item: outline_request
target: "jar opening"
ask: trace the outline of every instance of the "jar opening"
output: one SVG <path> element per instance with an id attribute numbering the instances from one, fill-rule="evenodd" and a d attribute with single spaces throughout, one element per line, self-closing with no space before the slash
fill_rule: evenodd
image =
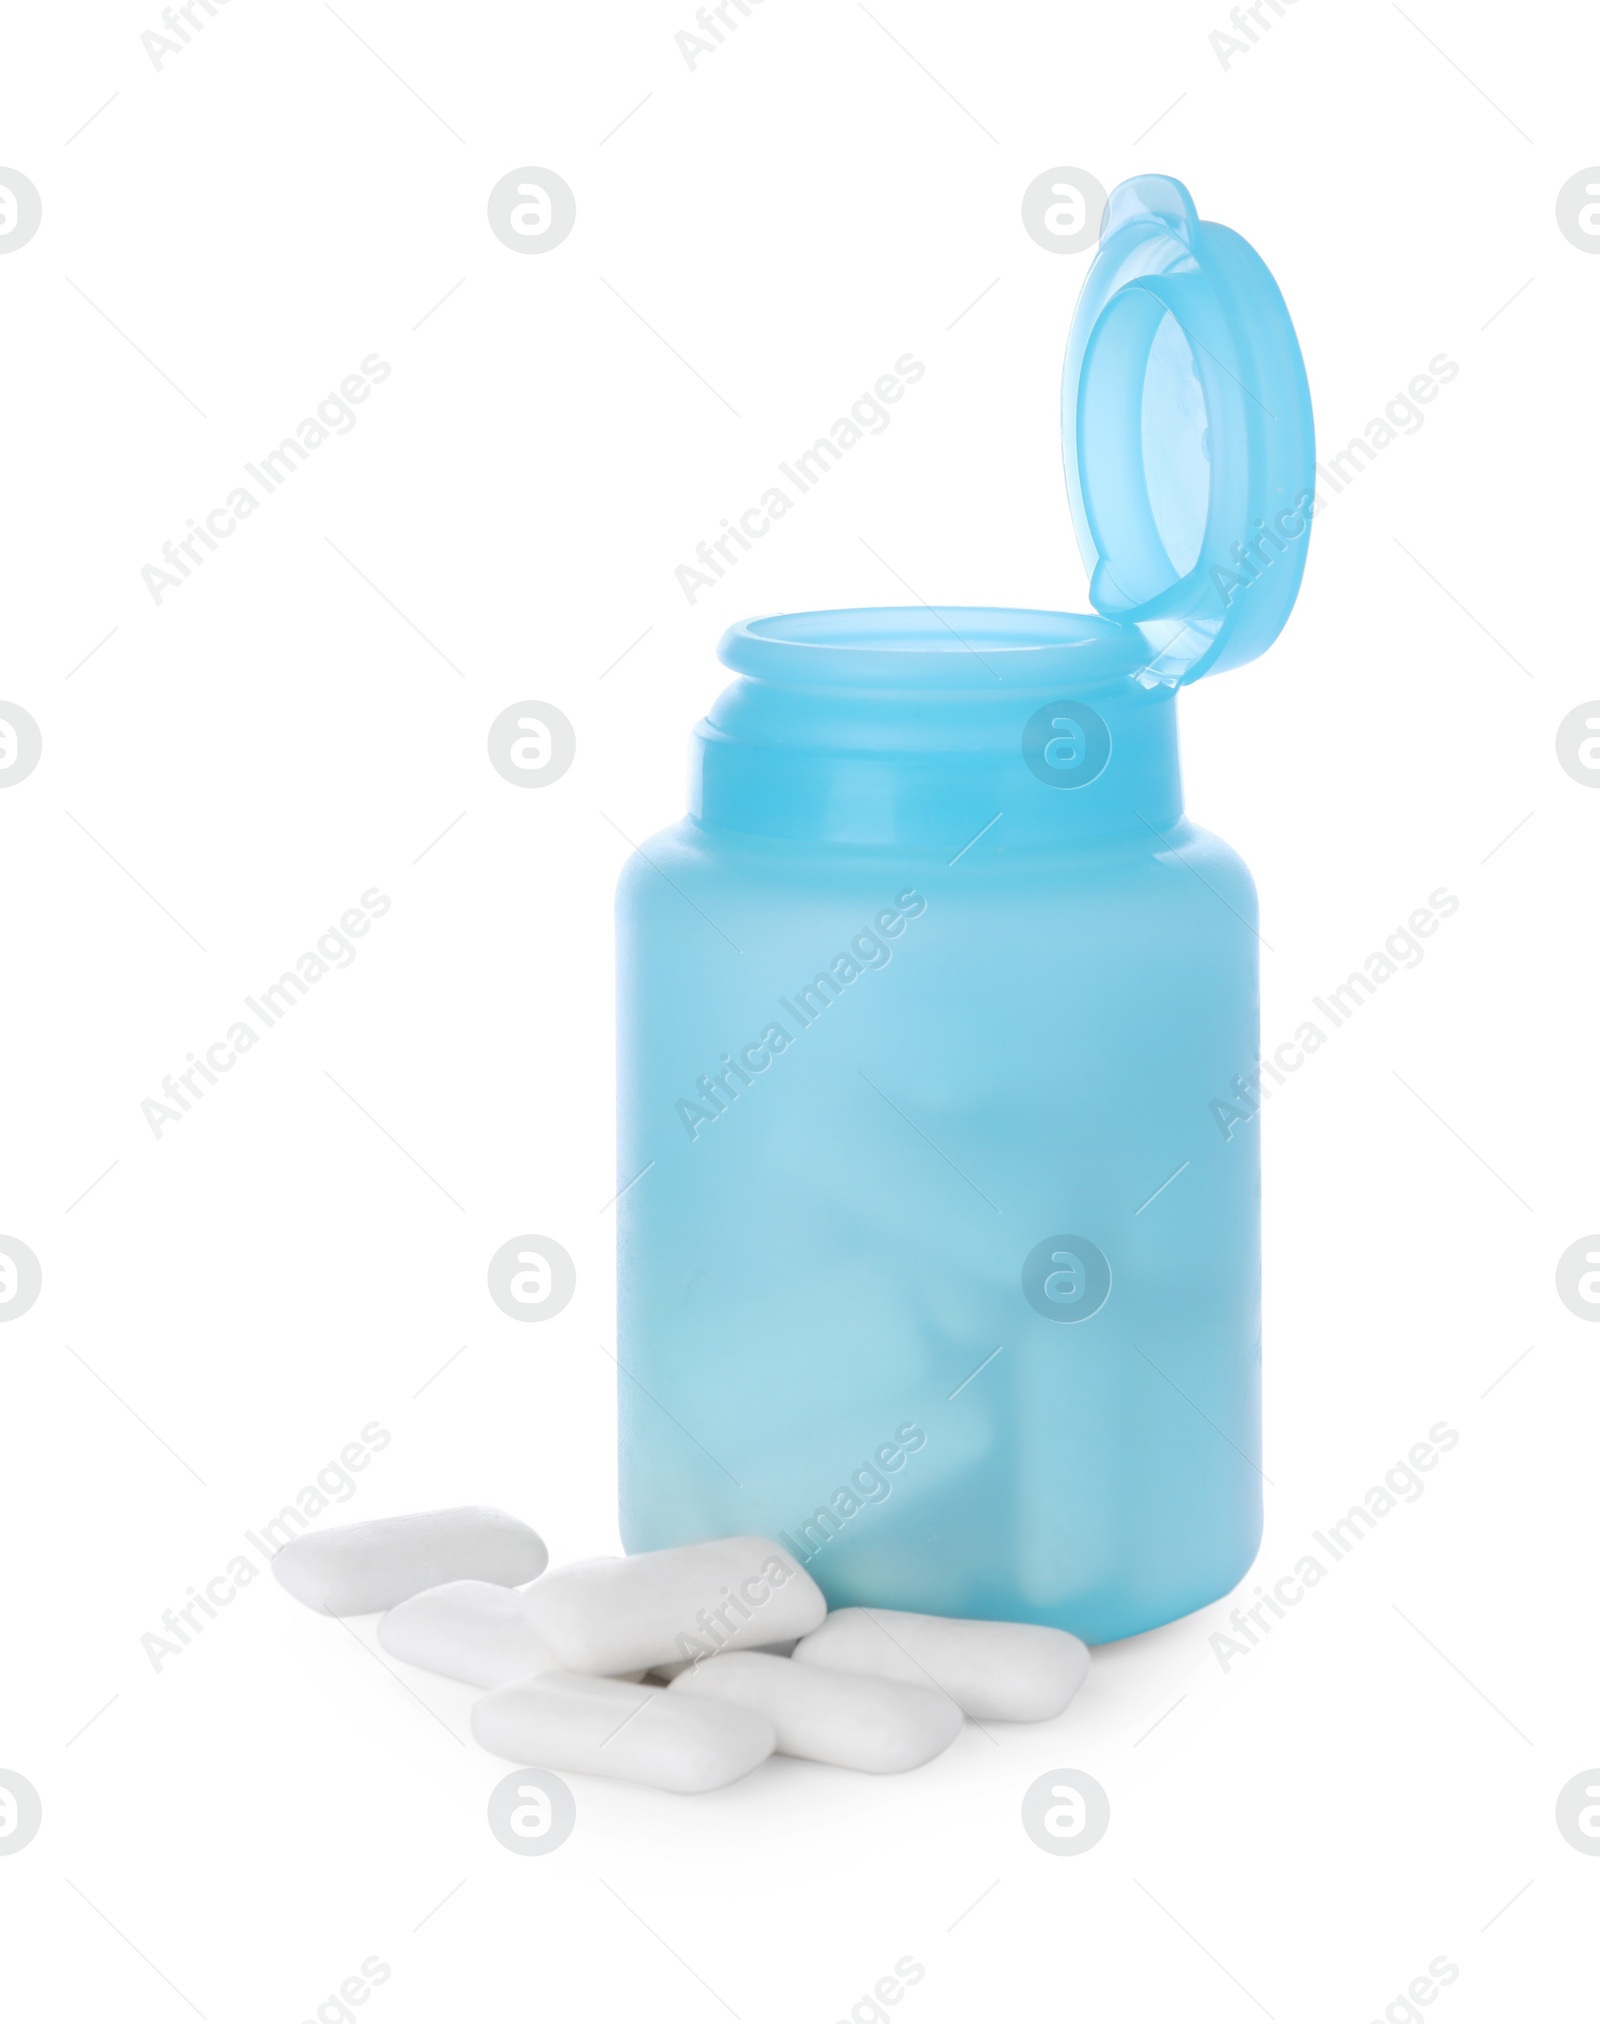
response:
<path id="1" fill-rule="evenodd" d="M 1134 627 L 1096 616 L 1013 608 L 911 606 L 830 610 L 758 617 L 731 627 L 719 642 L 720 659 L 738 672 L 763 679 L 830 686 L 863 683 L 970 688 L 1002 682 L 1024 686 L 1120 677 L 1135 673 L 1149 660 L 1148 644 Z"/>

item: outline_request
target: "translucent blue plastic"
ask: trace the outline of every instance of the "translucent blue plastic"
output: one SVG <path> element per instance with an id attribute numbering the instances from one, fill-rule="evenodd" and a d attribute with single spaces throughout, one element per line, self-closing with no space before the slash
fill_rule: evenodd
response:
<path id="1" fill-rule="evenodd" d="M 1187 196 L 1164 178 L 1119 190 L 1085 295 L 1107 336 L 1095 366 L 1092 328 L 1068 369 L 1112 373 L 1111 351 L 1143 346 L 1144 383 L 1124 359 L 1111 380 L 1121 422 L 1102 439 L 1095 403 L 1076 404 L 1068 470 L 1088 459 L 1083 505 L 1099 602 L 1112 571 L 1133 600 L 1111 617 L 984 609 L 848 610 L 751 621 L 720 645 L 737 678 L 698 730 L 688 819 L 653 840 L 625 870 L 619 893 L 619 1378 L 623 1539 L 630 1552 L 739 1531 L 783 1539 L 831 1602 L 1052 1622 L 1097 1643 L 1169 1620 L 1227 1592 L 1254 1558 L 1260 1528 L 1259 1150 L 1252 1125 L 1224 1133 L 1216 1114 L 1257 1071 L 1257 932 L 1247 869 L 1183 816 L 1176 735 L 1176 685 L 1272 636 L 1299 581 L 1304 532 L 1237 585 L 1231 598 L 1212 573 L 1261 504 L 1309 480 L 1309 410 L 1282 393 L 1292 377 L 1276 359 L 1277 424 L 1297 439 L 1258 441 L 1262 427 L 1213 387 L 1183 330 L 1118 305 L 1154 268 L 1106 293 L 1108 260 L 1125 271 L 1130 245 L 1165 235 Z M 1104 460 L 1135 452 L 1118 495 Z"/>
<path id="2" fill-rule="evenodd" d="M 1100 247 L 1075 314 L 1064 370 L 1061 427 L 1068 488 L 1095 609 L 1138 626 L 1149 657 L 1140 679 L 1181 682 L 1255 658 L 1275 639 L 1294 604 L 1304 566 L 1314 493 L 1313 419 L 1302 359 L 1286 306 L 1269 270 L 1246 242 L 1224 226 L 1199 221 L 1185 186 L 1166 176 L 1145 176 L 1120 184 L 1109 200 Z"/>

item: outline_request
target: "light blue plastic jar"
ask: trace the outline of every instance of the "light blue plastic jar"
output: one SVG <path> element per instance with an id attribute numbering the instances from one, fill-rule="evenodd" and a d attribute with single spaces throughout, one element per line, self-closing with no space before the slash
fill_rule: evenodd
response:
<path id="1" fill-rule="evenodd" d="M 1063 414 L 1068 479 L 1098 615 L 964 608 L 815 612 L 734 626 L 719 651 L 738 677 L 697 731 L 691 815 L 632 859 L 619 888 L 620 1122 L 619 1329 L 622 1532 L 630 1552 L 743 1531 L 777 1536 L 806 1564 L 833 1603 L 1051 1622 L 1099 1643 L 1173 1619 L 1228 1591 L 1253 1560 L 1261 1525 L 1259 1157 L 1254 1127 L 1218 1128 L 1257 1069 L 1258 1005 L 1255 889 L 1238 856 L 1183 816 L 1175 702 L 1182 682 L 1261 652 L 1285 621 L 1301 576 L 1312 504 L 1310 402 L 1289 317 L 1265 267 L 1235 234 L 1199 222 L 1181 184 L 1151 176 L 1115 192 L 1069 346 Z"/>

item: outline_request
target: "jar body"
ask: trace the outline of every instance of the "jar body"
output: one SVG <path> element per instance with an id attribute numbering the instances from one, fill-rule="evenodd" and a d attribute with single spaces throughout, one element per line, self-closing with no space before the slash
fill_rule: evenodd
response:
<path id="1" fill-rule="evenodd" d="M 1173 1619 L 1228 1591 L 1253 1559 L 1260 1533 L 1259 1169 L 1256 1130 L 1218 1122 L 1258 1058 L 1254 888 L 1239 858 L 1171 809 L 1041 835 L 1020 800 L 964 849 L 923 838 L 764 835 L 719 824 L 714 807 L 647 844 L 619 888 L 619 1390 L 622 1536 L 630 1552 L 735 1532 L 775 1536 L 807 1566 L 835 1607 L 853 1603 L 1053 1624 L 1099 1643 Z M 1175 740 L 1173 700 L 1121 685 L 1098 697 L 1114 754 L 1147 738 Z"/>

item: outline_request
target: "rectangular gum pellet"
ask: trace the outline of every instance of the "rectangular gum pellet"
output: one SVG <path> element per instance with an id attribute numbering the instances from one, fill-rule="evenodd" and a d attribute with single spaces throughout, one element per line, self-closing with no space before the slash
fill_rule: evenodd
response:
<path id="1" fill-rule="evenodd" d="M 742 1536 L 555 1570 L 526 1591 L 530 1621 L 570 1671 L 605 1675 L 711 1657 L 717 1653 L 802 1637 L 822 1623 L 827 1605 L 815 1582 L 773 1541 L 757 1536 Z"/>
<path id="2" fill-rule="evenodd" d="M 338 1617 L 387 1610 L 421 1591 L 458 1580 L 474 1580 L 511 1586 L 532 1581 L 544 1570 L 549 1556 L 543 1541 L 528 1525 L 504 1512 L 487 1507 L 464 1507 L 367 1521 L 298 1535 L 276 1553 L 269 1565 L 280 1584 L 310 1608 Z"/>
<path id="3" fill-rule="evenodd" d="M 976 1718 L 1028 1722 L 1046 1720 L 1066 1708 L 1089 1672 L 1089 1647 L 1068 1632 L 1034 1624 L 955 1619 L 876 1608 L 849 1607 L 831 1613 L 820 1629 L 805 1637 L 795 1649 L 795 1662 L 934 1687 L 948 1695 L 964 1712 Z"/>
<path id="4" fill-rule="evenodd" d="M 553 1770 L 624 1779 L 678 1793 L 697 1793 L 718 1789 L 746 1775 L 772 1753 L 776 1738 L 771 1722 L 748 1708 L 696 1699 L 660 1688 L 568 1673 L 557 1673 L 500 1687 L 477 1702 L 470 1713 L 473 1736 L 483 1748 L 518 1763 Z"/>
<path id="5" fill-rule="evenodd" d="M 475 1580 L 448 1583 L 412 1596 L 387 1612 L 376 1626 L 379 1643 L 394 1657 L 433 1672 L 483 1687 L 494 1687 L 561 1669 L 561 1661 L 533 1627 L 523 1593 L 515 1589 Z"/>
<path id="6" fill-rule="evenodd" d="M 795 1663 L 791 1659 L 753 1652 L 733 1652 L 695 1665 L 674 1680 L 671 1694 L 716 1700 L 751 1709 L 772 1722 L 778 1752 L 860 1771 L 881 1773 L 905 1771 L 924 1764 L 950 1746 L 963 1728 L 962 1712 L 946 1695 L 930 1687 Z"/>

